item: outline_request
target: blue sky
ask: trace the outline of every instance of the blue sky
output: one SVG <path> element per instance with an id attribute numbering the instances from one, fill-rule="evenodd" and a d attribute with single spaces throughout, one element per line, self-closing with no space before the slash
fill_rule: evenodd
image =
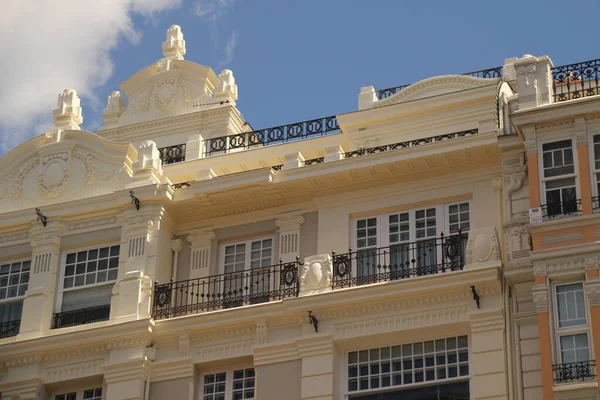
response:
<path id="1" fill-rule="evenodd" d="M 86 2 L 80 9 L 72 0 L 57 0 L 53 10 L 40 10 L 38 16 L 30 9 L 22 9 L 20 0 L 6 0 L 0 7 L 0 48 L 6 49 L 4 60 L 12 59 L 11 66 L 0 67 L 6 90 L 0 92 L 0 155 L 24 140 L 43 133 L 51 124 L 51 111 L 56 105 L 56 95 L 68 86 L 79 92 L 84 110 L 84 129 L 94 130 L 100 125 L 107 95 L 135 72 L 161 58 L 161 46 L 167 28 L 174 23 L 181 26 L 187 46 L 186 59 L 212 67 L 217 73 L 224 68 L 233 70 L 239 89 L 238 107 L 247 121 L 256 129 L 356 110 L 359 87 L 370 85 L 381 88 L 414 82 L 430 76 L 466 72 L 503 65 L 504 59 L 527 53 L 550 56 L 556 66 L 600 57 L 600 50 L 593 44 L 597 33 L 593 21 L 586 23 L 586 16 L 598 15 L 599 1 L 581 0 L 572 8 L 563 1 L 441 1 L 361 0 L 157 0 L 108 0 Z M 16 46 L 18 36 L 25 39 Z"/>

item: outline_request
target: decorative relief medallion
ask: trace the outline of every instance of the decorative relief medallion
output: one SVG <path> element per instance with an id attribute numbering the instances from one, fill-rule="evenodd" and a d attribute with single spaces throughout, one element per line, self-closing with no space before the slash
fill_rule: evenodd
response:
<path id="1" fill-rule="evenodd" d="M 312 291 L 331 287 L 332 269 L 331 257 L 327 254 L 323 254 L 305 258 L 305 262 L 302 268 L 300 279 L 300 292 L 308 291 Z"/>
<path id="2" fill-rule="evenodd" d="M 41 172 L 38 176 L 38 189 L 43 197 L 51 198 L 56 197 L 63 193 L 69 181 L 71 174 L 68 168 L 69 153 L 65 152 L 44 156 L 42 160 Z"/>
<path id="3" fill-rule="evenodd" d="M 499 249 L 497 237 L 495 230 L 487 229 L 482 229 L 478 230 L 474 230 L 470 232 L 466 250 L 466 258 L 467 264 L 478 263 L 482 263 L 493 260 L 499 260 Z"/>
<path id="4" fill-rule="evenodd" d="M 159 109 L 163 111 L 168 111 L 173 107 L 176 93 L 176 88 L 177 84 L 176 79 L 169 79 L 157 83 L 156 87 L 157 89 L 155 92 L 155 106 Z"/>
<path id="5" fill-rule="evenodd" d="M 19 197 L 23 191 L 22 187 L 23 181 L 25 177 L 35 166 L 39 165 L 40 159 L 36 156 L 23 165 L 17 172 L 15 176 L 12 191 L 12 197 Z"/>

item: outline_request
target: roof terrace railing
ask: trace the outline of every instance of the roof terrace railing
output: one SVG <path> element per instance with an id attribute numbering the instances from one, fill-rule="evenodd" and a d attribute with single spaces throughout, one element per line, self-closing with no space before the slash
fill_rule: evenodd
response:
<path id="1" fill-rule="evenodd" d="M 600 94 L 600 59 L 555 67 L 551 69 L 553 84 L 554 102 L 558 102 L 593 96 Z"/>
<path id="2" fill-rule="evenodd" d="M 176 163 L 185 161 L 186 143 L 156 149 L 159 151 L 161 161 L 163 165 L 168 164 Z"/>
<path id="3" fill-rule="evenodd" d="M 231 135 L 207 139 L 205 145 L 205 156 L 228 153 L 237 150 L 246 150 L 252 148 L 278 144 L 341 132 L 336 115 L 300 122 Z"/>
<path id="4" fill-rule="evenodd" d="M 501 78 L 503 74 L 503 67 L 497 67 L 465 73 L 461 75 L 471 76 L 473 77 L 490 79 Z M 378 100 L 382 100 L 391 96 L 412 85 L 413 84 L 407 84 L 400 86 L 394 87 L 377 90 L 376 93 Z"/>

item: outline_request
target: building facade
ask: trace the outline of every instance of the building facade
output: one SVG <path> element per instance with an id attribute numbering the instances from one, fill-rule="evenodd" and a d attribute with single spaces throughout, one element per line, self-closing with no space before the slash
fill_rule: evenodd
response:
<path id="1" fill-rule="evenodd" d="M 254 131 L 237 108 L 238 91 L 232 71 L 219 72 L 184 59 L 185 43 L 180 27 L 169 27 L 161 59 L 135 74 L 108 97 L 103 126 L 94 133 L 81 130 L 82 111 L 76 91 L 64 90 L 53 113 L 55 128 L 18 146 L 0 160 L 0 391 L 2 400 L 323 399 L 599 399 L 594 360 L 600 348 L 600 283 L 596 240 L 600 157 L 599 61 L 554 67 L 549 58 L 528 56 L 506 60 L 504 66 L 466 74 L 437 76 L 413 84 L 380 90 L 361 88 L 356 111 Z"/>

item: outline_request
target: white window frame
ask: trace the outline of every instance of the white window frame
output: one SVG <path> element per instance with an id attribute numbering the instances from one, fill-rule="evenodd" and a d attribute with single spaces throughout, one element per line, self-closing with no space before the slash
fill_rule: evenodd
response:
<path id="1" fill-rule="evenodd" d="M 219 269 L 219 274 L 225 274 L 225 251 L 226 247 L 231 246 L 235 246 L 245 244 L 245 261 L 244 259 L 245 266 L 244 271 L 249 271 L 251 268 L 251 262 L 250 258 L 251 254 L 251 246 L 252 242 L 268 240 L 271 240 L 271 258 L 270 265 L 274 265 L 275 253 L 276 250 L 274 236 L 266 236 L 262 237 L 256 237 L 240 241 L 222 243 L 220 246 Z"/>
<path id="2" fill-rule="evenodd" d="M 598 190 L 598 185 L 600 181 L 600 169 L 596 169 L 595 164 L 594 136 L 600 138 L 600 133 L 595 135 L 590 135 L 588 138 L 588 146 L 589 166 L 591 174 L 590 175 L 591 183 L 590 181 L 592 197 L 599 197 L 596 204 L 592 201 L 592 207 L 595 212 L 600 212 L 600 194 Z"/>
<path id="3" fill-rule="evenodd" d="M 254 369 L 254 397 L 249 399 L 250 400 L 256 399 L 256 370 L 254 366 L 250 364 L 241 364 L 233 367 L 216 368 L 212 368 L 208 370 L 202 372 L 199 376 L 197 384 L 198 391 L 198 395 L 197 400 L 204 400 L 204 382 L 205 376 L 222 373 L 226 373 L 225 386 L 225 400 L 233 400 L 233 375 L 234 371 L 250 369 Z"/>
<path id="4" fill-rule="evenodd" d="M 471 381 L 473 374 L 473 367 L 472 339 L 471 334 L 459 332 L 449 332 L 444 337 L 426 335 L 425 337 L 406 342 L 390 341 L 387 340 L 367 348 L 357 345 L 344 349 L 343 354 L 338 363 L 341 373 L 341 381 L 339 389 L 343 399 L 348 399 L 352 396 L 359 395 L 366 395 L 371 394 L 405 390 L 434 385 L 441 385 L 464 381 Z M 412 344 L 418 342 L 434 341 L 447 338 L 466 336 L 468 343 L 467 349 L 468 353 L 468 358 L 469 374 L 464 376 L 458 376 L 454 378 L 448 378 L 444 379 L 407 384 L 363 390 L 349 391 L 348 386 L 349 381 L 348 370 L 348 366 L 349 353 L 378 348 L 408 344 Z"/>
<path id="5" fill-rule="evenodd" d="M 555 359 L 557 364 L 563 364 L 562 353 L 560 339 L 563 336 L 570 336 L 580 334 L 587 334 L 589 356 L 588 357 L 589 361 L 593 359 L 593 341 L 591 336 L 590 321 L 591 316 L 586 291 L 585 282 L 582 278 L 578 280 L 561 280 L 552 282 L 551 288 L 552 294 L 552 305 L 554 332 L 553 339 L 554 343 Z M 572 284 L 582 284 L 583 296 L 585 302 L 586 324 L 568 327 L 560 327 L 559 324 L 557 288 L 561 286 L 571 285 Z"/>
<path id="6" fill-rule="evenodd" d="M 417 211 L 432 209 L 436 209 L 436 233 L 435 238 L 439 238 L 442 231 L 445 237 L 456 234 L 450 234 L 449 211 L 450 206 L 467 203 L 469 206 L 469 230 L 462 231 L 466 234 L 473 226 L 473 212 L 472 199 L 466 199 L 464 200 L 456 201 L 438 204 L 425 205 L 408 209 L 399 208 L 398 211 L 390 212 L 382 214 L 369 215 L 352 218 L 351 235 L 352 251 L 357 251 L 390 247 L 400 243 L 389 243 L 390 229 L 389 217 L 398 214 L 409 213 L 409 240 L 405 243 L 413 243 L 419 241 L 433 240 L 435 237 L 416 238 L 416 219 L 415 215 Z M 377 236 L 377 242 L 376 246 L 358 247 L 358 239 L 357 235 L 358 227 L 358 221 L 370 219 L 371 218 L 376 218 Z M 352 262 L 352 276 L 357 276 L 358 270 L 356 262 Z M 441 247 L 438 250 L 438 260 L 442 258 Z M 388 263 L 389 259 L 384 261 Z"/>
<path id="7" fill-rule="evenodd" d="M 10 265 L 18 263 L 30 262 L 29 279 L 31 279 L 31 273 L 33 266 L 33 260 L 30 258 L 24 258 L 22 259 L 0 261 L 0 266 L 5 265 Z M 0 298 L 0 303 L 8 303 L 24 299 L 25 297 L 25 293 L 19 296 L 19 295 L 12 297 Z M 29 280 L 26 285 L 25 291 L 27 291 L 29 287 Z M 7 287 L 7 291 L 10 285 L 10 281 Z M 22 275 L 22 271 L 19 275 L 20 276 Z"/>
<path id="8" fill-rule="evenodd" d="M 105 395 L 104 393 L 104 389 L 102 385 L 98 386 L 90 385 L 95 387 L 83 387 L 79 386 L 71 389 L 66 389 L 62 388 L 52 391 L 49 398 L 52 400 L 56 400 L 57 396 L 70 394 L 72 393 L 76 393 L 76 400 L 84 400 L 84 396 L 84 392 L 88 390 L 98 390 L 98 389 L 102 390 L 102 395 L 99 399 L 103 399 Z M 93 397 L 88 400 L 97 400 L 99 397 Z"/>
<path id="9" fill-rule="evenodd" d="M 581 192 L 578 172 L 579 170 L 577 148 L 575 139 L 570 135 L 559 135 L 550 138 L 546 138 L 538 141 L 538 165 L 540 188 L 541 193 L 540 194 L 541 203 L 545 205 L 548 204 L 546 196 L 546 182 L 563 179 L 574 178 L 575 182 L 576 199 L 581 199 Z M 571 147 L 573 158 L 573 166 L 574 170 L 573 174 L 561 175 L 547 178 L 544 176 L 543 145 L 562 141 L 569 140 L 571 143 Z M 559 214 L 552 217 L 557 218 L 563 214 Z"/>
<path id="10" fill-rule="evenodd" d="M 62 251 L 58 287 L 59 289 L 57 295 L 55 307 L 55 313 L 60 313 L 62 309 L 63 298 L 63 294 L 69 292 L 80 290 L 85 290 L 97 287 L 110 285 L 114 285 L 118 277 L 118 267 L 117 270 L 117 277 L 113 280 L 97 283 L 69 288 L 64 288 L 64 282 L 66 270 L 66 259 L 68 254 L 75 253 L 82 251 L 87 251 L 104 247 L 119 246 L 119 264 L 122 256 L 122 248 L 121 243 L 114 243 L 102 244 L 80 248 L 65 250 Z"/>

